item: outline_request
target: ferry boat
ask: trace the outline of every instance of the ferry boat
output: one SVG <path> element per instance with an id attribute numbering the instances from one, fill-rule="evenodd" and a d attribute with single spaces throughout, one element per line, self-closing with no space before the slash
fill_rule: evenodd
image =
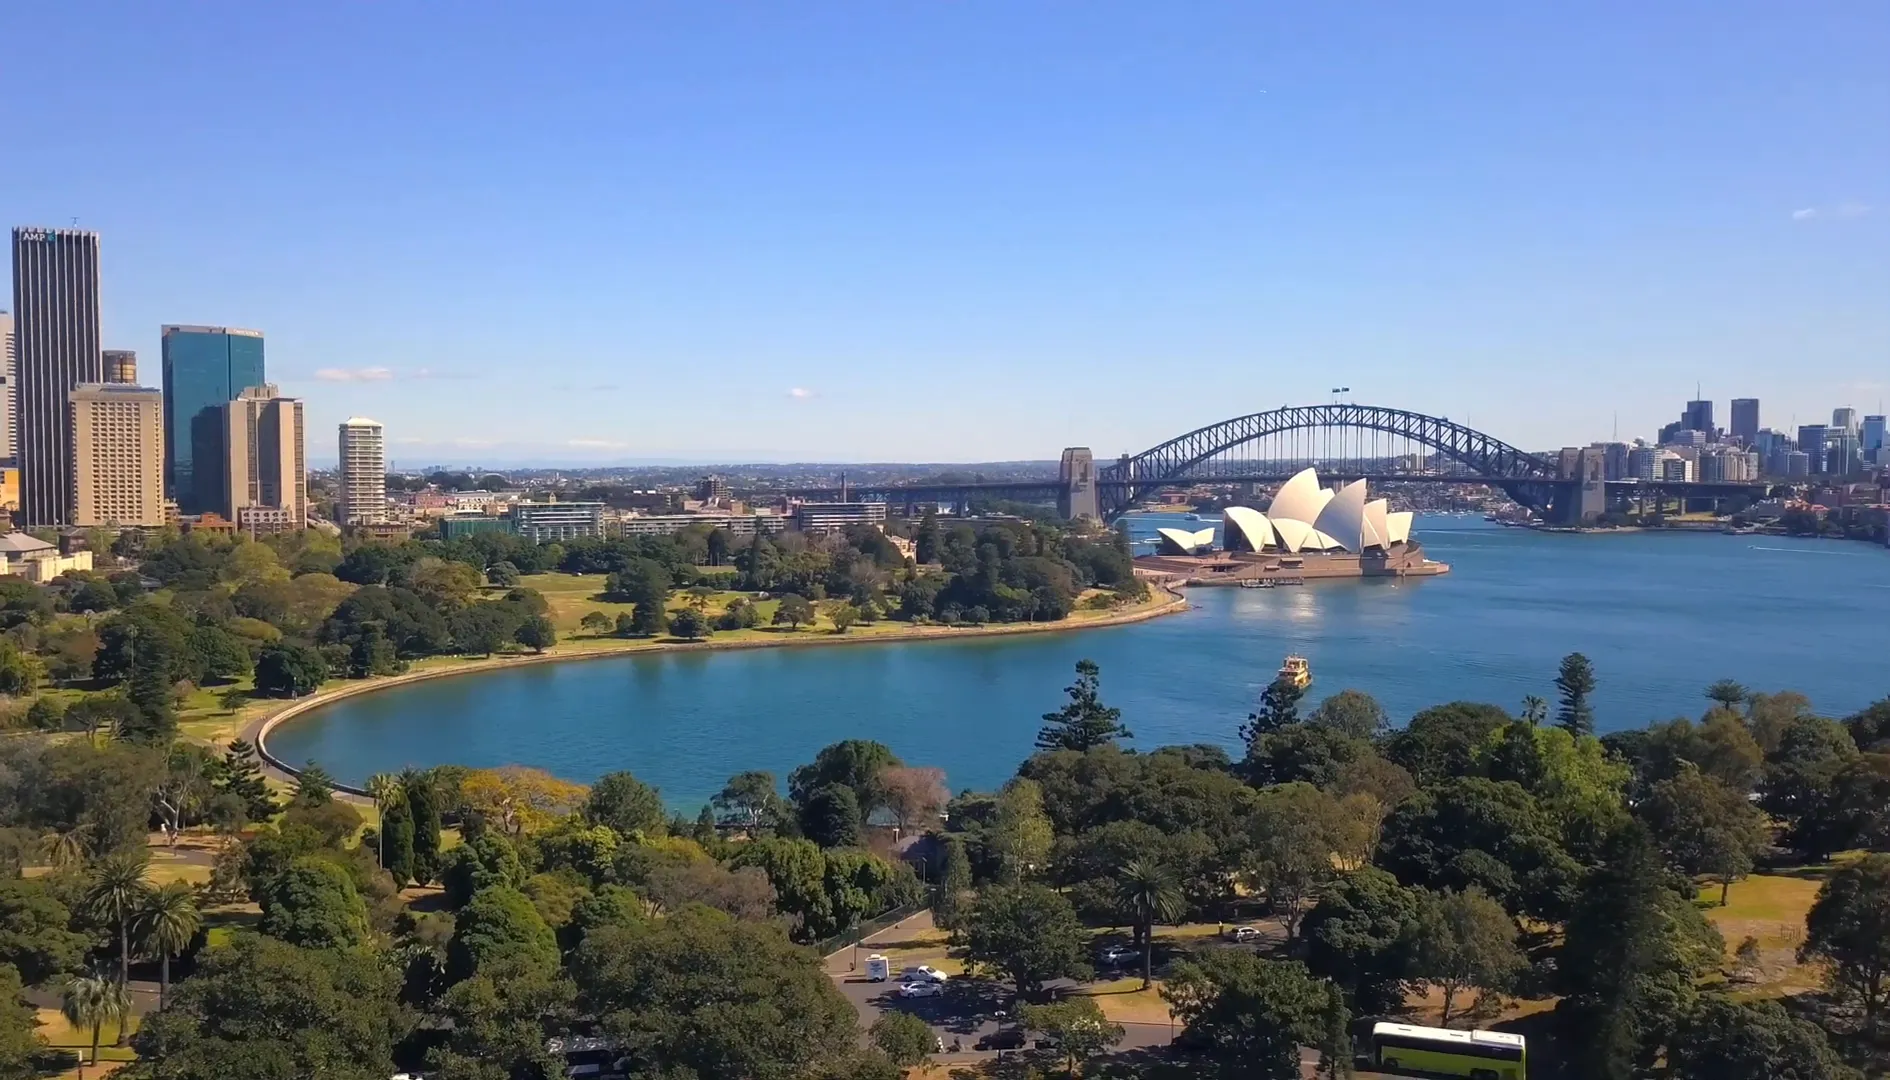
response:
<path id="1" fill-rule="evenodd" d="M 1308 661 L 1303 657 L 1288 654 L 1277 674 L 1277 679 L 1286 681 L 1300 689 L 1305 689 L 1312 680 Z"/>

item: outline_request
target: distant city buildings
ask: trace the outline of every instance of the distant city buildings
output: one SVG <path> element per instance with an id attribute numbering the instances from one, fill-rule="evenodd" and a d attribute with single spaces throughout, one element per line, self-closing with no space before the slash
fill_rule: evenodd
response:
<path id="1" fill-rule="evenodd" d="M 132 385 L 137 383 L 137 355 L 135 351 L 127 350 L 102 350 L 103 380 L 107 383 Z"/>
<path id="2" fill-rule="evenodd" d="M 604 502 L 579 501 L 566 502 L 550 500 L 539 502 L 520 501 L 512 505 L 511 512 L 514 530 L 520 536 L 537 543 L 604 537 Z"/>
<path id="3" fill-rule="evenodd" d="M 831 503 L 803 503 L 795 507 L 792 516 L 795 528 L 804 532 L 820 532 L 837 530 L 856 525 L 880 525 L 886 521 L 886 504 L 882 502 L 835 502 Z"/>
<path id="4" fill-rule="evenodd" d="M 280 396 L 275 385 L 247 387 L 223 407 L 224 476 L 221 484 L 226 499 L 221 514 L 252 537 L 302 529 L 307 526 L 305 439 L 303 405 L 299 399 Z"/>
<path id="5" fill-rule="evenodd" d="M 20 227 L 12 229 L 13 305 L 16 366 L 17 458 L 21 472 L 21 518 L 26 525 L 55 527 L 71 524 L 74 508 L 71 393 L 82 384 L 103 382 L 100 330 L 98 233 L 75 229 Z"/>
<path id="6" fill-rule="evenodd" d="M 1731 402 L 1729 435 L 1733 441 L 1745 446 L 1753 446 L 1760 429 L 1760 400 L 1755 398 L 1734 398 Z"/>
<path id="7" fill-rule="evenodd" d="M 225 487 L 224 407 L 246 388 L 265 384 L 264 337 L 260 331 L 217 326 L 167 325 L 162 327 L 161 352 L 167 492 L 186 516 L 217 511 L 230 503 Z"/>
<path id="8" fill-rule="evenodd" d="M 77 386 L 69 395 L 74 500 L 69 524 L 81 527 L 160 527 L 164 525 L 162 412 L 161 393 L 157 389 L 114 383 L 93 383 Z"/>
<path id="9" fill-rule="evenodd" d="M 339 424 L 340 487 L 337 513 L 338 523 L 345 525 L 370 525 L 386 523 L 386 464 L 384 428 L 379 422 L 356 416 Z"/>

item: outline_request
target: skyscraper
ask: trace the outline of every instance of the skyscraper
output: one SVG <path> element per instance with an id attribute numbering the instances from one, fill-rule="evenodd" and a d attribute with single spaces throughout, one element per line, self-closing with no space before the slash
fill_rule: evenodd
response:
<path id="1" fill-rule="evenodd" d="M 265 383 L 263 335 L 261 331 L 209 326 L 167 325 L 162 328 L 162 376 L 167 490 L 183 513 L 221 512 L 228 502 L 225 481 L 224 406 L 246 388 Z"/>
<path id="2" fill-rule="evenodd" d="M 19 227 L 12 229 L 12 247 L 16 365 L 17 458 L 21 473 L 21 520 L 32 526 L 54 526 L 70 524 L 74 499 L 70 393 L 81 384 L 102 382 L 99 300 L 99 234 L 75 229 Z"/>
<path id="3" fill-rule="evenodd" d="M 1753 445 L 1760 427 L 1760 399 L 1748 398 L 1736 398 L 1731 401 L 1730 433 L 1733 440 L 1747 446 Z"/>
<path id="4" fill-rule="evenodd" d="M 1694 400 L 1688 402 L 1682 418 L 1687 429 L 1705 432 L 1710 440 L 1714 437 L 1713 402 L 1709 400 Z"/>
<path id="5" fill-rule="evenodd" d="M 1828 471 L 1830 445 L 1833 441 L 1834 432 L 1825 425 L 1801 425 L 1798 430 L 1797 448 L 1808 456 L 1810 474 L 1816 475 L 1823 474 Z"/>
<path id="6" fill-rule="evenodd" d="M 1833 410 L 1830 428 L 1855 434 L 1858 429 L 1857 409 L 1849 407 L 1841 407 Z"/>
<path id="7" fill-rule="evenodd" d="M 279 396 L 274 385 L 245 388 L 235 400 L 224 405 L 226 458 L 224 486 L 229 502 L 220 511 L 251 536 L 303 529 L 307 522 L 305 450 L 302 401 Z"/>
<path id="8" fill-rule="evenodd" d="M 386 472 L 384 429 L 378 421 L 357 417 L 345 421 L 339 426 L 340 494 L 337 516 L 342 525 L 381 523 L 386 518 L 385 480 Z"/>
<path id="9" fill-rule="evenodd" d="M 161 527 L 165 522 L 162 476 L 163 459 L 160 392 L 156 389 L 113 383 L 95 383 L 78 385 L 69 395 L 73 449 L 73 509 L 69 524 L 83 527 L 106 526 Z"/>
<path id="10" fill-rule="evenodd" d="M 137 384 L 137 355 L 135 351 L 127 350 L 103 350 L 104 382 L 118 384 Z"/>
<path id="11" fill-rule="evenodd" d="M 17 452 L 16 438 L 17 422 L 15 411 L 15 396 L 17 377 L 17 364 L 13 316 L 8 311 L 0 311 L 0 458 L 11 464 Z"/>
<path id="12" fill-rule="evenodd" d="M 1868 453 L 1873 453 L 1886 447 L 1886 417 L 1882 415 L 1866 415 L 1863 419 L 1861 448 Z"/>

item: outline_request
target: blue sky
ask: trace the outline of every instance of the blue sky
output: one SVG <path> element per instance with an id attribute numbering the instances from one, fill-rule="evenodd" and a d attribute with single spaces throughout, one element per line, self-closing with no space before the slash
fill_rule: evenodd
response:
<path id="1" fill-rule="evenodd" d="M 263 328 L 272 378 L 307 399 L 313 458 L 331 459 L 333 423 L 357 413 L 385 421 L 397 461 L 958 460 L 1047 457 L 1074 443 L 1111 457 L 1242 411 L 1318 401 L 1342 384 L 1360 401 L 1440 412 L 1532 448 L 1608 436 L 1652 435 L 1702 383 L 1709 398 L 1762 397 L 1767 424 L 1820 421 L 1839 403 L 1872 411 L 1890 392 L 1890 10 L 1882 1 L 1558 4 L 966 3 L 46 4 L 10 8 L 0 82 L 7 132 L 0 200 L 9 224 L 80 224 L 103 233 L 106 343 L 136 349 L 154 382 L 161 322 L 209 322 Z"/>

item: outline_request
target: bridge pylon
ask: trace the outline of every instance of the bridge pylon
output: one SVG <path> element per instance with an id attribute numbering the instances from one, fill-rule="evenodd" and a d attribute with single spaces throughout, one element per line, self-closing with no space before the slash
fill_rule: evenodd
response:
<path id="1" fill-rule="evenodd" d="M 1063 450 L 1059 470 L 1058 512 L 1060 516 L 1072 520 L 1086 516 L 1100 522 L 1101 516 L 1092 452 L 1088 447 L 1071 447 Z"/>

